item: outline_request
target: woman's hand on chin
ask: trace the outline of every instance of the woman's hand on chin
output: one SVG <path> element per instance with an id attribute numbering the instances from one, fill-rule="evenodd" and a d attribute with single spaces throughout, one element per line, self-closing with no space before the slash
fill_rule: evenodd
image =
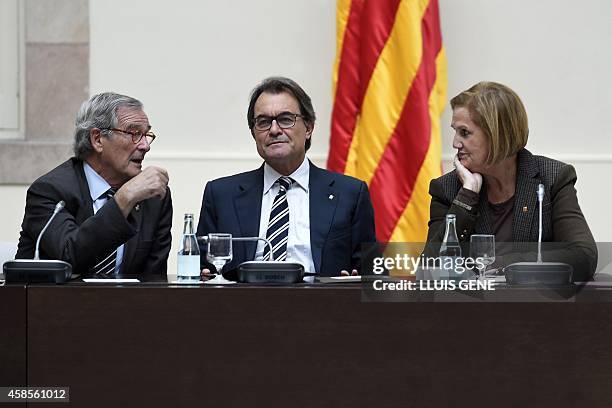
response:
<path id="1" fill-rule="evenodd" d="M 483 179 L 481 174 L 477 173 L 473 173 L 468 170 L 460 161 L 457 155 L 455 155 L 454 160 L 454 166 L 460 181 L 461 181 L 463 188 L 479 193 L 482 186 Z"/>

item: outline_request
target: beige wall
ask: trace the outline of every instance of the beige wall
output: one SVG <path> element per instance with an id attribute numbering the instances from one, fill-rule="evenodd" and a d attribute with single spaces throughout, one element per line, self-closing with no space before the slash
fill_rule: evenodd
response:
<path id="1" fill-rule="evenodd" d="M 245 114 L 249 91 L 258 81 L 269 75 L 280 74 L 295 78 L 311 94 L 318 118 L 311 155 L 316 163 L 323 165 L 327 154 L 331 105 L 331 73 L 335 50 L 335 4 L 334 0 L 196 1 L 153 2 L 142 0 L 90 0 L 90 93 L 109 90 L 131 94 L 141 99 L 159 137 L 149 155 L 148 163 L 164 166 L 170 170 L 175 212 L 173 233 L 175 248 L 185 212 L 199 213 L 204 183 L 213 178 L 254 168 L 260 164 L 246 125 Z M 612 89 L 612 78 L 604 71 L 612 64 L 611 29 L 607 21 L 612 12 L 612 2 L 589 0 L 579 3 L 566 1 L 440 0 L 444 41 L 449 61 L 449 97 L 480 80 L 494 80 L 508 84 L 523 97 L 530 116 L 531 139 L 528 146 L 535 153 L 548 155 L 575 164 L 579 175 L 579 199 L 597 240 L 612 241 L 612 234 L 603 203 L 612 201 L 612 194 L 605 188 L 599 190 L 601 175 L 612 171 L 612 139 L 606 137 L 605 112 Z M 2 187 L 0 209 L 0 241 L 16 239 L 23 212 L 25 187 Z M 447 160 L 452 153 L 448 110 L 443 119 L 444 154 Z M 169 271 L 175 271 L 174 247 Z"/>

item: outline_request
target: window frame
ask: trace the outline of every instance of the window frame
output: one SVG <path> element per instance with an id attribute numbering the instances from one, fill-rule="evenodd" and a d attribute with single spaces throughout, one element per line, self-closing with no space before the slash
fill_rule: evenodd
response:
<path id="1" fill-rule="evenodd" d="M 17 82 L 17 93 L 16 97 L 17 109 L 15 121 L 16 126 L 6 127 L 4 128 L 0 127 L 0 140 L 25 140 L 25 9 L 24 0 L 12 0 L 15 4 L 15 26 L 7 25 L 0 29 L 0 31 L 16 29 L 17 33 L 16 56 L 14 61 L 16 66 Z M 9 61 L 7 66 L 10 71 L 12 69 Z M 6 58 L 5 62 L 10 60 Z M 5 3 L 6 7 L 10 6 Z M 0 33 L 0 35 L 4 35 L 4 33 Z"/>

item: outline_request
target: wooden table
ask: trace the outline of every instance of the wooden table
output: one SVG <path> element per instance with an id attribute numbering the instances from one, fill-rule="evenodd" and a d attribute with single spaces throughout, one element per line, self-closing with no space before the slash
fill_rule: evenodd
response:
<path id="1" fill-rule="evenodd" d="M 546 302 L 509 302 L 511 288 L 488 294 L 488 300 L 507 299 L 502 302 L 482 301 L 476 296 L 468 296 L 471 301 L 428 301 L 426 296 L 411 302 L 363 302 L 360 285 L 321 285 L 289 287 L 181 287 L 163 284 L 149 284 L 104 286 L 70 284 L 61 286 L 33 285 L 26 290 L 22 287 L 0 287 L 2 333 L 2 385 L 23 385 L 27 367 L 28 386 L 70 386 L 72 407 L 144 406 L 149 407 L 188 406 L 343 407 L 456 407 L 465 406 L 528 407 L 611 407 L 612 399 L 612 288 L 585 288 L 579 297 Z M 24 360 L 26 312 L 27 316 L 27 365 Z"/>

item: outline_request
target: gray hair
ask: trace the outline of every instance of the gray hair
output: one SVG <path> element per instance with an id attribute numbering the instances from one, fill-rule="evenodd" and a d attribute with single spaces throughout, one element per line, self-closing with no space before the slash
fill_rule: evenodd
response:
<path id="1" fill-rule="evenodd" d="M 88 100 L 83 102 L 77 114 L 75 122 L 75 137 L 73 149 L 76 157 L 83 160 L 89 156 L 94 150 L 90 140 L 90 130 L 95 128 L 102 129 L 113 128 L 117 127 L 117 117 L 116 113 L 119 107 L 125 107 L 139 109 L 143 109 L 143 104 L 138 100 L 131 97 L 109 92 L 94 95 Z"/>
<path id="2" fill-rule="evenodd" d="M 254 112 L 255 103 L 262 93 L 278 94 L 283 92 L 287 92 L 293 95 L 297 100 L 303 120 L 308 125 L 313 126 L 316 120 L 316 116 L 312 104 L 311 99 L 307 93 L 294 81 L 285 77 L 270 77 L 265 79 L 251 91 L 249 106 L 247 113 L 247 123 L 252 132 L 255 123 Z M 307 138 L 305 144 L 306 151 L 311 147 L 311 138 Z"/>

